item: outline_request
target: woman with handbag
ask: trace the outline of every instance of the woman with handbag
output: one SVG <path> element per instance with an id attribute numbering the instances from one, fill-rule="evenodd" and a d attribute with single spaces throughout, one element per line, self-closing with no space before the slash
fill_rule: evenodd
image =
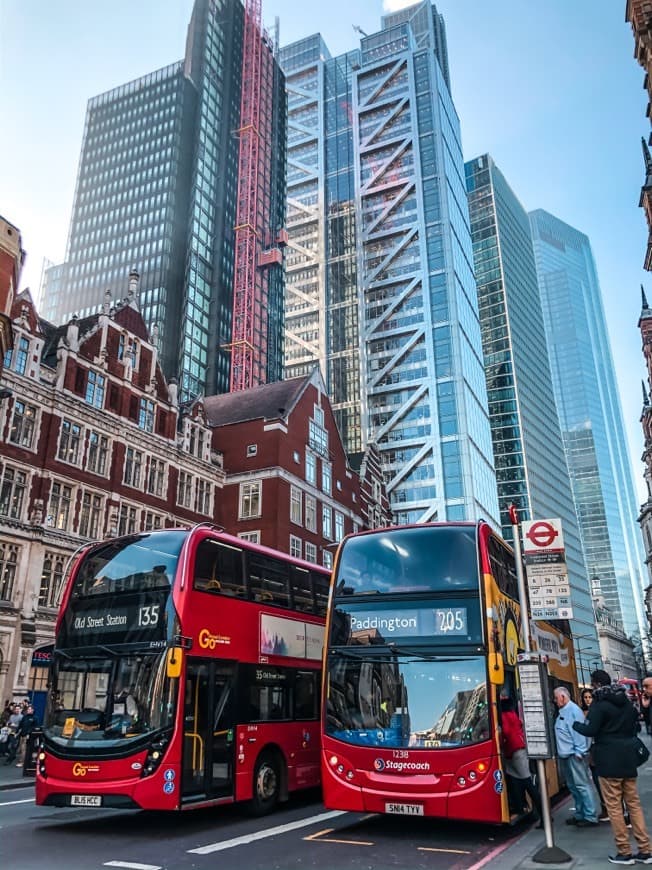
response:
<path id="1" fill-rule="evenodd" d="M 637 768 L 645 759 L 647 749 L 637 736 L 639 730 L 638 715 L 628 698 L 624 686 L 612 685 L 610 676 L 603 670 L 596 670 L 590 675 L 594 690 L 593 699 L 585 722 L 573 722 L 573 728 L 584 736 L 593 738 L 593 759 L 618 852 L 607 859 L 613 864 L 632 865 L 636 863 L 652 864 L 652 844 L 646 827 L 637 786 Z M 633 834 L 638 847 L 637 855 L 632 854 L 628 830 L 623 811 L 623 803 L 629 814 Z"/>

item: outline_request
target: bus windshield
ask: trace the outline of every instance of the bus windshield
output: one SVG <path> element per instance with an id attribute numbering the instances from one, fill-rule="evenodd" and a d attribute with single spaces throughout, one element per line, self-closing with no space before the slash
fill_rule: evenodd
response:
<path id="1" fill-rule="evenodd" d="M 389 594 L 409 592 L 479 590 L 478 552 L 475 526 L 455 526 L 431 526 L 396 528 L 350 537 L 343 545 L 338 565 L 335 589 L 336 596 L 361 594 Z"/>
<path id="2" fill-rule="evenodd" d="M 459 747 L 488 740 L 490 736 L 485 658 L 481 657 L 420 658 L 416 656 L 366 657 L 349 654 L 345 657 L 335 657 L 330 665 L 326 717 L 326 734 L 348 743 L 378 747 L 435 749 Z"/>
<path id="3" fill-rule="evenodd" d="M 96 548 L 86 556 L 77 575 L 72 593 L 73 598 L 161 589 L 169 589 L 173 581 L 181 548 L 188 534 L 184 529 L 141 534 L 118 539 Z"/>
<path id="4" fill-rule="evenodd" d="M 56 656 L 51 677 L 51 688 L 44 732 L 54 743 L 69 748 L 78 745 L 82 748 L 112 747 L 172 726 L 174 719 L 177 681 L 167 678 L 165 650 L 150 654 L 132 654 L 113 656 L 73 658 Z"/>

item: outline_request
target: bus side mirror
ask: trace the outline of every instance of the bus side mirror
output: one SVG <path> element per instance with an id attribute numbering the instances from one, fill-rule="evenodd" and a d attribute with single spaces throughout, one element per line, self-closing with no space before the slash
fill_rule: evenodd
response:
<path id="1" fill-rule="evenodd" d="M 502 685 L 504 682 L 504 665 L 503 658 L 501 653 L 492 653 L 488 655 L 489 675 L 489 679 L 492 684 L 497 685 Z"/>
<path id="2" fill-rule="evenodd" d="M 183 655 L 183 651 L 181 647 L 173 647 L 167 650 L 167 678 L 179 678 L 181 674 Z"/>

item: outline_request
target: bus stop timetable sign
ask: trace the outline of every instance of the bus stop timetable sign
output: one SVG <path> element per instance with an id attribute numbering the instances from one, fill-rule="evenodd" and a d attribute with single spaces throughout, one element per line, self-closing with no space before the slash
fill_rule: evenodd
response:
<path id="1" fill-rule="evenodd" d="M 536 654 L 526 654 L 519 655 L 517 663 L 523 708 L 523 722 L 528 756 L 532 759 L 547 759 L 553 757 L 552 729 L 550 720 L 548 679 L 546 663 Z"/>

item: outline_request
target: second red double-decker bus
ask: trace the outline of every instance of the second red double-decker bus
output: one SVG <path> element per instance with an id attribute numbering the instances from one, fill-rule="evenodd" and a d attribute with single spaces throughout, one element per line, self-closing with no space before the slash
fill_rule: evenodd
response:
<path id="1" fill-rule="evenodd" d="M 325 805 L 331 809 L 443 817 L 499 823 L 512 821 L 501 754 L 499 698 L 518 699 L 517 654 L 522 649 L 514 554 L 485 522 L 429 524 L 382 529 L 350 536 L 341 543 L 335 563 L 325 648 L 322 708 L 322 782 Z M 552 628 L 542 634 L 562 650 L 556 671 L 561 679 L 573 681 L 570 639 Z"/>
<path id="2" fill-rule="evenodd" d="M 319 784 L 319 689 L 324 619 L 330 574 L 326 570 L 200 525 L 192 530 L 153 531 L 95 544 L 85 549 L 71 570 L 57 625 L 49 697 L 37 767 L 36 802 L 43 805 L 174 810 L 244 800 L 259 814 L 270 810 L 293 790 Z"/>

